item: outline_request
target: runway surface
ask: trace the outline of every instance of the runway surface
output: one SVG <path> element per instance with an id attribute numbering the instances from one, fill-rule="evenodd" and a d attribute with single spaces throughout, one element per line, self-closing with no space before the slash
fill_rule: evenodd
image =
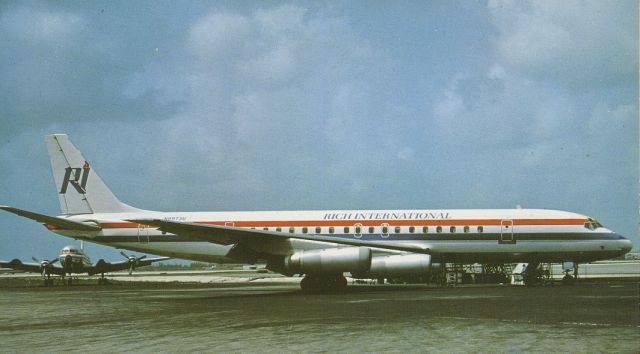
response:
<path id="1" fill-rule="evenodd" d="M 640 351 L 639 290 L 637 281 L 582 282 L 574 286 L 528 287 L 487 285 L 440 288 L 424 286 L 352 286 L 346 294 L 324 295 L 303 295 L 295 283 L 235 284 L 115 283 L 105 286 L 82 284 L 70 287 L 43 288 L 12 282 L 0 277 L 0 352 L 121 352 L 125 351 L 146 352 L 363 352 L 623 352 L 635 353 Z"/>

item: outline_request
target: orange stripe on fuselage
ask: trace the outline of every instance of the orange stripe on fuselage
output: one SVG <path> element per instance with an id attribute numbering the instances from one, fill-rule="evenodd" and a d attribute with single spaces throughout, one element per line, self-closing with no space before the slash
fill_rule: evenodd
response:
<path id="1" fill-rule="evenodd" d="M 502 219 L 439 219 L 437 220 L 314 220 L 297 220 L 257 221 L 196 221 L 191 223 L 198 224 L 241 227 L 330 227 L 353 226 L 357 224 L 364 226 L 380 226 L 384 224 L 391 226 L 455 226 L 459 225 L 480 226 L 500 226 L 503 221 Z M 587 219 L 511 219 L 514 226 L 556 225 L 581 225 L 588 221 Z M 103 229 L 126 228 L 138 228 L 140 224 L 128 222 L 109 222 L 98 225 Z"/>

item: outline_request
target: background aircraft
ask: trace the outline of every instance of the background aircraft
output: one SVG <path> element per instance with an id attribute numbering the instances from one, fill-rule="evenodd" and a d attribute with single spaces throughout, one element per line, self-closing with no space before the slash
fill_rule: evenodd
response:
<path id="1" fill-rule="evenodd" d="M 18 259 L 14 259 L 9 262 L 0 261 L 0 268 L 9 268 L 29 272 L 41 273 L 45 286 L 53 285 L 52 274 L 58 275 L 63 277 L 67 276 L 67 281 L 68 285 L 72 284 L 72 274 L 78 274 L 87 273 L 88 275 L 101 274 L 98 282 L 101 284 L 106 283 L 104 273 L 128 269 L 130 275 L 136 267 L 148 266 L 154 262 L 170 259 L 169 257 L 165 257 L 151 258 L 147 259 L 145 255 L 138 257 L 126 255 L 123 251 L 121 254 L 127 259 L 124 261 L 112 263 L 100 259 L 94 264 L 91 263 L 90 259 L 84 252 L 83 247 L 78 248 L 72 245 L 64 247 L 60 252 L 59 257 L 52 260 L 39 260 L 34 257 L 32 258 L 36 263 L 24 263 Z"/>

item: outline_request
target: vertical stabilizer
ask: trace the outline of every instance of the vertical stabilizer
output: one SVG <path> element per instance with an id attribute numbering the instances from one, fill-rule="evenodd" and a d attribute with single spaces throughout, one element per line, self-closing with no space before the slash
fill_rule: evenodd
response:
<path id="1" fill-rule="evenodd" d="M 125 212 L 138 210 L 119 201 L 99 177 L 93 168 L 77 148 L 73 145 L 65 134 L 52 134 L 45 137 L 46 144 L 61 208 L 63 214 L 81 214 L 92 213 Z"/>

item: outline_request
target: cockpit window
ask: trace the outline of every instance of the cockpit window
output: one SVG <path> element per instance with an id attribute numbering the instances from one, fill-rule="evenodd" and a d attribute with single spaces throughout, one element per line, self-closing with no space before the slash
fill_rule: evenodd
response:
<path id="1" fill-rule="evenodd" d="M 584 227 L 590 230 L 594 230 L 598 228 L 603 227 L 597 220 L 593 219 L 589 219 L 587 220 L 589 221 L 585 222 Z"/>

